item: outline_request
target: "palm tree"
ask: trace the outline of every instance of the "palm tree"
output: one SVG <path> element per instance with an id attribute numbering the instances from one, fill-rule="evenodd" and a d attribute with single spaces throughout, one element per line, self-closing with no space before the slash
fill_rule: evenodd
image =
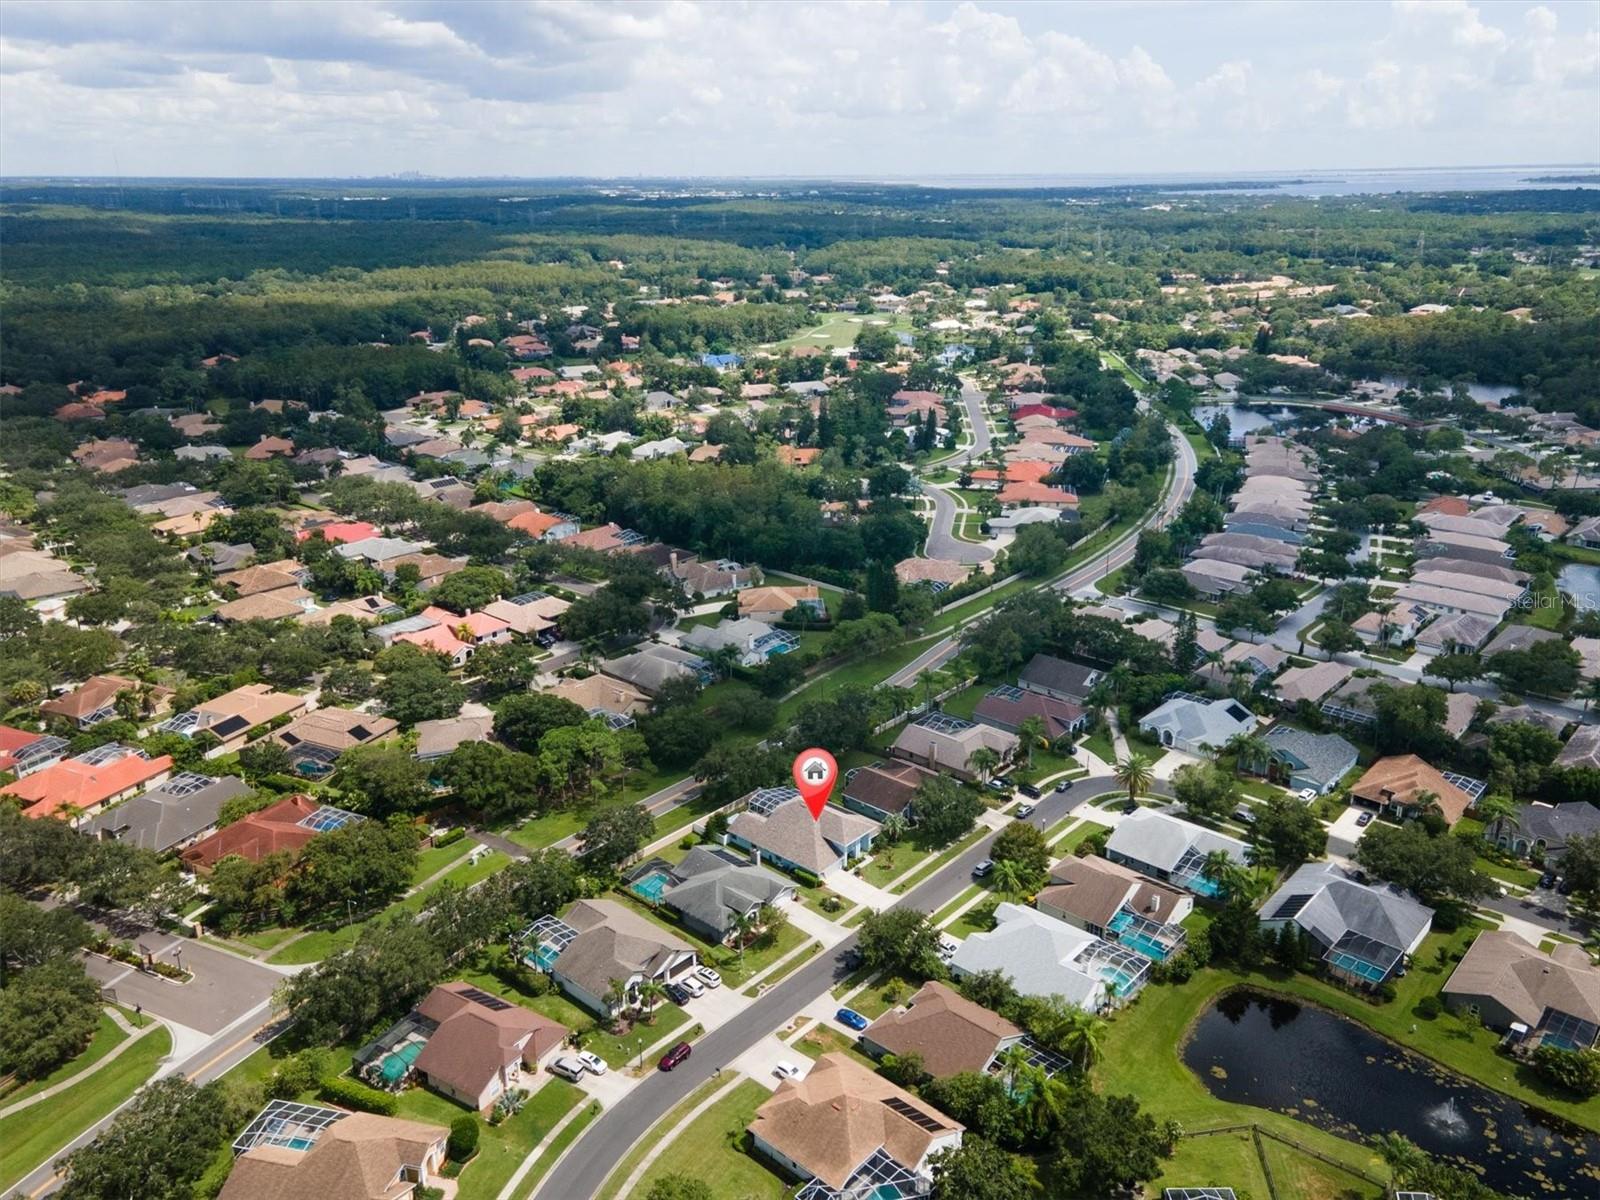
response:
<path id="1" fill-rule="evenodd" d="M 892 845 L 898 842 L 909 830 L 909 821 L 902 813 L 889 813 L 880 826 L 880 835 L 888 845 Z"/>
<path id="2" fill-rule="evenodd" d="M 752 913 L 735 911 L 733 920 L 735 943 L 741 965 L 746 941 L 758 926 L 758 917 Z"/>
<path id="3" fill-rule="evenodd" d="M 1473 806 L 1474 815 L 1481 820 L 1486 828 L 1492 828 L 1498 821 L 1513 816 L 1520 807 L 1513 798 L 1503 793 L 1496 792 L 1481 796 Z"/>
<path id="4" fill-rule="evenodd" d="M 1151 761 L 1144 755 L 1137 752 L 1131 752 L 1127 757 L 1115 763 L 1113 774 L 1118 783 L 1127 788 L 1130 803 L 1136 803 L 1138 792 L 1148 789 L 1154 779 Z"/>
<path id="5" fill-rule="evenodd" d="M 1001 762 L 1000 754 L 986 746 L 979 746 L 970 753 L 966 761 L 967 769 L 977 775 L 982 782 L 987 782 L 990 774 Z"/>
<path id="6" fill-rule="evenodd" d="M 1026 889 L 1026 881 L 1022 869 L 1016 861 L 1008 858 L 999 860 L 994 862 L 992 878 L 994 890 L 1007 899 L 1014 902 L 1020 899 Z"/>
<path id="7" fill-rule="evenodd" d="M 1059 1046 L 1063 1053 L 1076 1062 L 1080 1070 L 1085 1072 L 1100 1059 L 1109 1027 L 1106 1021 L 1082 1009 L 1074 1009 L 1067 1017 L 1066 1024 L 1060 1035 Z"/>
<path id="8" fill-rule="evenodd" d="M 1426 1156 L 1408 1139 L 1398 1133 L 1386 1133 L 1372 1137 L 1372 1144 L 1379 1156 L 1391 1170 L 1394 1184 L 1407 1183 L 1426 1162 Z"/>
<path id="9" fill-rule="evenodd" d="M 1032 756 L 1036 745 L 1043 744 L 1047 742 L 1047 730 L 1042 716 L 1032 715 L 1020 722 L 1017 730 L 1020 741 L 1026 752 L 1028 768 L 1032 767 Z"/>
<path id="10" fill-rule="evenodd" d="M 1272 747 L 1265 737 L 1253 732 L 1242 732 L 1229 738 L 1223 748 L 1224 754 L 1232 758 L 1233 772 L 1236 776 L 1242 774 L 1245 764 L 1249 763 L 1253 769 L 1255 764 L 1267 761 Z"/>
<path id="11" fill-rule="evenodd" d="M 923 695 L 923 706 L 925 712 L 931 710 L 931 692 L 935 677 L 934 671 L 926 668 L 917 673 L 917 682 L 922 685 Z"/>
<path id="12" fill-rule="evenodd" d="M 609 981 L 604 997 L 607 1013 L 607 1022 L 614 1027 L 620 1018 L 623 1009 L 627 1001 L 627 991 L 624 981 L 614 978 Z"/>
<path id="13" fill-rule="evenodd" d="M 653 1023 L 653 1012 L 657 1005 L 666 998 L 666 991 L 664 986 L 660 981 L 653 978 L 646 978 L 638 988 L 639 1001 L 646 1023 Z"/>

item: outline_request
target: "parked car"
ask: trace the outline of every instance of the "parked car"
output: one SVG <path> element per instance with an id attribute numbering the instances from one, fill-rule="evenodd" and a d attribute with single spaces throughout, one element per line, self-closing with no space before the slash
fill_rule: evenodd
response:
<path id="1" fill-rule="evenodd" d="M 784 1060 L 777 1063 L 773 1073 L 782 1079 L 797 1079 L 801 1077 L 802 1071 L 798 1066 L 791 1062 Z"/>
<path id="2" fill-rule="evenodd" d="M 1029 803 L 1024 803 L 1018 807 L 1014 816 L 1018 819 L 1025 819 L 1032 815 L 1036 810 L 1036 805 Z"/>
<path id="3" fill-rule="evenodd" d="M 1557 877 L 1555 872 L 1551 871 L 1547 871 L 1542 874 L 1538 885 L 1540 889 L 1548 890 L 1552 888 L 1556 885 Z"/>
<path id="4" fill-rule="evenodd" d="M 1363 812 L 1358 818 L 1356 823 L 1358 827 L 1365 827 L 1372 821 L 1374 813 L 1368 812 Z"/>
<path id="5" fill-rule="evenodd" d="M 1233 812 L 1234 819 L 1246 824 L 1253 824 L 1256 820 L 1256 814 L 1252 806 L 1245 804 L 1240 804 Z"/>
<path id="6" fill-rule="evenodd" d="M 867 1018 L 849 1008 L 842 1008 L 837 1011 L 835 1019 L 840 1023 L 854 1030 L 860 1031 L 866 1029 L 870 1023 Z"/>
<path id="7" fill-rule="evenodd" d="M 976 864 L 972 871 L 972 878 L 981 879 L 987 877 L 993 870 L 993 864 L 991 860 L 985 859 Z"/>
<path id="8" fill-rule="evenodd" d="M 604 1060 L 592 1052 L 586 1051 L 580 1051 L 575 1056 L 585 1070 L 596 1076 L 603 1075 L 607 1072 L 608 1068 Z"/>
<path id="9" fill-rule="evenodd" d="M 960 947 L 959 941 L 950 934 L 941 932 L 939 936 L 938 952 L 941 959 L 948 962 Z"/>
<path id="10" fill-rule="evenodd" d="M 1034 785 L 1025 783 L 1021 785 L 1017 789 L 1021 795 L 1030 799 L 1040 799 L 1040 790 Z"/>
<path id="11" fill-rule="evenodd" d="M 858 948 L 852 947 L 839 955 L 839 961 L 844 968 L 851 971 L 855 970 L 863 964 L 863 958 Z"/>
<path id="12" fill-rule="evenodd" d="M 721 986 L 722 982 L 720 975 L 715 969 L 705 965 L 700 965 L 695 972 L 699 979 L 706 987 L 717 988 Z"/>
<path id="13" fill-rule="evenodd" d="M 551 1062 L 549 1069 L 558 1076 L 571 1082 L 575 1082 L 583 1078 L 586 1072 L 583 1063 L 574 1057 L 562 1055 Z"/>
<path id="14" fill-rule="evenodd" d="M 1063 778 L 1056 783 L 1053 790 L 1057 793 L 1061 793 L 1070 790 L 1073 786 L 1073 780 L 1069 778 Z"/>
<path id="15" fill-rule="evenodd" d="M 706 989 L 694 975 L 690 974 L 682 977 L 677 981 L 677 985 L 683 989 L 691 998 L 697 998 L 704 995 Z"/>
<path id="16" fill-rule="evenodd" d="M 667 983 L 664 989 L 669 999 L 674 1003 L 683 1006 L 687 1004 L 691 997 L 687 991 L 676 983 Z"/>
<path id="17" fill-rule="evenodd" d="M 660 1069 L 664 1071 L 670 1071 L 688 1059 L 692 1051 L 691 1045 L 687 1042 L 679 1042 L 666 1052 L 659 1063 Z"/>
<path id="18" fill-rule="evenodd" d="M 1300 790 L 1297 794 L 1298 799 L 1302 802 L 1308 804 L 1312 803 L 1317 799 L 1319 794 L 1316 789 L 1308 787 Z"/>

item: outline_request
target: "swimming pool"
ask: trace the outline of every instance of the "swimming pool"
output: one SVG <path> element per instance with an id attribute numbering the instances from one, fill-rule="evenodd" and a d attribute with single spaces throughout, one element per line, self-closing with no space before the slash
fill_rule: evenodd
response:
<path id="1" fill-rule="evenodd" d="M 631 891 L 642 898 L 652 903 L 659 903 L 666 888 L 670 882 L 669 876 L 662 872 L 654 872 L 642 878 L 634 881 L 629 886 Z"/>
<path id="2" fill-rule="evenodd" d="M 1375 983 L 1383 981 L 1387 974 L 1385 970 L 1353 955 L 1342 953 L 1329 954 L 1327 961 L 1335 968 Z"/>
<path id="3" fill-rule="evenodd" d="M 540 944 L 525 957 L 530 964 L 546 972 L 550 971 L 559 955 L 559 951 L 555 947 L 548 944 Z"/>

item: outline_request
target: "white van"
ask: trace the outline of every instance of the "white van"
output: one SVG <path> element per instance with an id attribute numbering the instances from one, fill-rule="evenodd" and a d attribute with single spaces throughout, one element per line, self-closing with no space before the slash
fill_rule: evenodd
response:
<path id="1" fill-rule="evenodd" d="M 552 1061 L 549 1068 L 552 1073 L 571 1082 L 579 1082 L 585 1074 L 585 1069 L 582 1063 L 574 1057 L 563 1055 Z"/>

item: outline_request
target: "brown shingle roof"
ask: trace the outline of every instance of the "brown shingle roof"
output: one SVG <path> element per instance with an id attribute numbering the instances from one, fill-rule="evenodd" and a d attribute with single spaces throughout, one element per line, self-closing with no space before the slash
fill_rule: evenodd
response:
<path id="1" fill-rule="evenodd" d="M 394 1200 L 414 1194 L 415 1183 L 400 1179 L 401 1167 L 437 1166 L 436 1148 L 449 1132 L 443 1127 L 364 1113 L 350 1113 L 323 1130 L 312 1147 L 304 1151 L 268 1144 L 253 1148 L 238 1157 L 217 1200 L 303 1200 L 309 1196 L 325 1200 Z"/>
<path id="2" fill-rule="evenodd" d="M 418 1007 L 418 1013 L 438 1023 L 414 1065 L 431 1080 L 466 1096 L 480 1096 L 495 1076 L 518 1060 L 531 1067 L 566 1038 L 568 1030 L 557 1022 L 513 1003 L 505 1008 L 488 1008 L 468 995 L 478 990 L 465 982 L 452 982 L 434 988 Z"/>
<path id="3" fill-rule="evenodd" d="M 963 1072 L 981 1072 L 998 1053 L 1004 1041 L 1022 1037 L 1021 1029 L 997 1014 L 965 998 L 944 983 L 929 982 L 907 1001 L 906 1005 L 883 1015 L 865 1031 L 864 1037 L 895 1055 L 918 1054 L 928 1072 L 939 1079 Z"/>
<path id="4" fill-rule="evenodd" d="M 1444 993 L 1491 997 L 1531 1028 L 1538 1025 L 1547 1007 L 1594 1024 L 1600 1024 L 1600 969 L 1590 964 L 1582 951 L 1559 959 L 1543 953 L 1511 932 L 1488 930 L 1480 933 L 1443 988 Z"/>
<path id="5" fill-rule="evenodd" d="M 1434 793 L 1439 809 L 1449 824 L 1454 825 L 1472 805 L 1472 797 L 1445 779 L 1442 774 L 1416 755 L 1388 756 L 1375 762 L 1351 789 L 1351 796 L 1375 804 L 1398 804 L 1404 806 L 1416 806 L 1423 793 Z"/>
<path id="6" fill-rule="evenodd" d="M 1138 915 L 1165 922 L 1170 921 L 1175 910 L 1185 899 L 1182 894 L 1164 887 L 1125 867 L 1100 857 L 1076 857 L 1068 856 L 1051 870 L 1052 885 L 1040 892 L 1038 899 L 1040 907 L 1068 913 L 1104 929 L 1124 903 Z"/>

